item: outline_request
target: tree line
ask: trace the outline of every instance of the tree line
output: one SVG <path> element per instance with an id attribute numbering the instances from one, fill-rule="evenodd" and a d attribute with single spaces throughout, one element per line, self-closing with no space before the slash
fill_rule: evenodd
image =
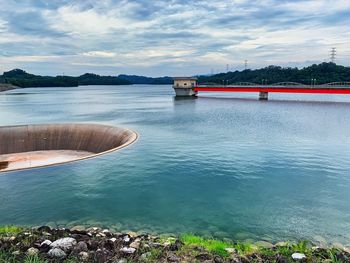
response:
<path id="1" fill-rule="evenodd" d="M 343 82 L 350 81 L 350 67 L 341 66 L 334 63 L 323 63 L 319 64 L 315 64 L 301 69 L 288 67 L 284 68 L 279 66 L 269 66 L 264 68 L 252 70 L 248 69 L 247 70 L 222 73 L 210 76 L 199 76 L 198 81 L 199 83 L 208 82 L 212 82 L 220 84 L 225 84 L 239 82 L 252 82 L 258 84 L 271 84 L 281 82 L 296 82 L 304 84 L 324 84 L 334 82 Z"/>

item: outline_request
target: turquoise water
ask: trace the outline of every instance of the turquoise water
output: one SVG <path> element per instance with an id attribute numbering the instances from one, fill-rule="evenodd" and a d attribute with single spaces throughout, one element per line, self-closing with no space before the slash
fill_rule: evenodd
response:
<path id="1" fill-rule="evenodd" d="M 93 86 L 73 88 L 41 88 L 17 90 L 0 93 L 0 125 L 36 123 L 85 122 L 118 125 L 134 129 L 140 134 L 140 139 L 128 148 L 96 158 L 63 165 L 0 174 L 0 224 L 12 223 L 29 225 L 52 224 L 64 225 L 85 224 L 107 225 L 120 230 L 141 230 L 160 233 L 177 233 L 189 232 L 222 238 L 255 239 L 272 240 L 311 238 L 319 234 L 331 241 L 350 243 L 350 96 L 306 95 L 272 95 L 270 102 L 257 101 L 257 94 L 203 94 L 197 99 L 175 100 L 170 86 L 138 86 Z"/>

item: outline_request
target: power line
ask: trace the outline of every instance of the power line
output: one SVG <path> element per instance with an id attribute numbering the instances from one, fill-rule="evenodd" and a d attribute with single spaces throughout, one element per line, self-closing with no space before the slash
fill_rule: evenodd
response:
<path id="1" fill-rule="evenodd" d="M 332 63 L 335 63 L 336 57 L 336 49 L 334 46 L 331 50 L 330 55 L 330 59 Z"/>

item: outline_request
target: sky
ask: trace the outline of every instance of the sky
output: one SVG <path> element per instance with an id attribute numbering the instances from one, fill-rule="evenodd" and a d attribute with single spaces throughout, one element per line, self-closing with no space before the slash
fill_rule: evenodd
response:
<path id="1" fill-rule="evenodd" d="M 246 59 L 248 68 L 256 68 L 272 65 L 301 67 L 330 60 L 330 49 L 335 46 L 337 53 L 336 62 L 350 67 L 350 0 L 116 0 L 0 0 L 0 73 L 15 68 L 21 68 L 31 73 L 45 75 L 78 75 L 89 72 L 105 75 L 132 74 L 151 76 L 183 76 L 214 73 L 230 70 L 243 70 Z"/>

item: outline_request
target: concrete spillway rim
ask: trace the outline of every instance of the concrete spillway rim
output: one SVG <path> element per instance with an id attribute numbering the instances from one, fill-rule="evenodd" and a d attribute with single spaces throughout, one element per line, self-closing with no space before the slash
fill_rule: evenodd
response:
<path id="1" fill-rule="evenodd" d="M 139 138 L 140 137 L 138 133 L 132 129 L 115 126 L 101 124 L 87 123 L 52 123 L 48 124 L 36 124 L 18 125 L 0 126 L 0 128 L 10 127 L 31 126 L 39 126 L 70 125 L 94 125 L 103 127 L 118 128 L 125 130 L 123 131 L 128 131 L 133 134 L 133 138 L 125 143 L 117 147 L 115 147 L 105 151 L 96 153 L 91 153 L 91 155 L 89 155 L 71 160 L 48 164 L 29 167 L 16 168 L 8 170 L 1 170 L 0 168 L 0 174 L 3 173 L 8 173 L 17 171 L 41 168 L 66 164 L 93 158 L 110 153 L 115 151 L 122 150 L 122 149 L 127 147 L 136 142 Z"/>

